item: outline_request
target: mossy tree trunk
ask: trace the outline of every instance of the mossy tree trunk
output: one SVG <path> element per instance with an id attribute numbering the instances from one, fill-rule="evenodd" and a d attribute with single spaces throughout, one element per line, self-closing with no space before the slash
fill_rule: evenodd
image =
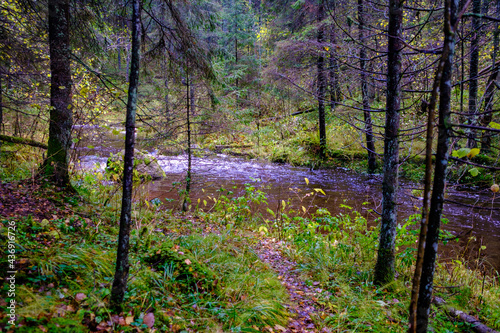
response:
<path id="1" fill-rule="evenodd" d="M 132 194 L 133 186 L 134 151 L 135 141 L 135 123 L 137 103 L 139 75 L 140 55 L 140 11 L 139 0 L 133 0 L 132 3 L 133 10 L 132 15 L 132 44 L 131 67 L 129 78 L 129 85 L 127 107 L 125 148 L 124 163 L 123 186 L 122 204 L 120 220 L 120 225 L 115 274 L 111 294 L 111 306 L 116 309 L 120 309 L 123 301 L 127 285 L 127 281 L 129 272 L 129 262 L 128 258 L 130 241 Z"/>
<path id="2" fill-rule="evenodd" d="M 472 18 L 471 30 L 472 36 L 470 45 L 469 82 L 469 98 L 468 119 L 470 125 L 477 126 L 477 106 L 478 84 L 479 51 L 479 40 L 481 32 L 480 29 L 480 18 L 475 15 Z M 467 135 L 467 148 L 474 148 L 477 146 L 476 139 L 477 136 L 476 129 L 470 128 Z M 473 12 L 478 15 L 481 14 L 481 0 L 473 0 Z"/>
<path id="3" fill-rule="evenodd" d="M 191 139 L 191 129 L 190 108 L 191 104 L 190 93 L 191 92 L 190 85 L 189 69 L 186 65 L 186 115 L 187 137 L 187 150 L 188 164 L 186 178 L 185 196 L 183 202 L 182 209 L 184 212 L 188 211 L 190 200 L 191 178 L 192 162 Z"/>
<path id="4" fill-rule="evenodd" d="M 359 33 L 360 53 L 359 52 L 360 62 L 361 94 L 362 98 L 362 104 L 364 116 L 365 127 L 366 147 L 368 155 L 368 173 L 373 174 L 376 168 L 376 158 L 374 142 L 372 119 L 370 111 L 369 98 L 368 85 L 366 69 L 366 50 L 364 46 L 365 41 L 364 32 L 364 7 L 363 0 L 358 0 L 358 11 Z"/>
<path id="5" fill-rule="evenodd" d="M 487 127 L 493 119 L 493 106 L 494 102 L 493 100 L 494 94 L 497 88 L 496 83 L 499 78 L 499 67 L 496 63 L 497 59 L 499 43 L 500 25 L 497 21 L 495 27 L 493 42 L 494 47 L 492 54 L 492 65 L 493 71 L 489 77 L 484 96 L 484 101 L 485 105 L 484 112 L 481 123 L 483 127 Z M 483 154 L 491 153 L 491 132 L 483 131 L 481 138 L 481 150 Z M 496 17 L 500 19 L 500 0 L 496 0 Z"/>
<path id="6" fill-rule="evenodd" d="M 50 118 L 47 157 L 42 166 L 42 173 L 46 176 L 48 180 L 64 188 L 71 189 L 69 174 L 68 169 L 69 151 L 71 144 L 71 132 L 73 123 L 72 112 L 72 84 L 70 64 L 69 19 L 70 15 L 69 10 L 69 0 L 50 0 L 48 4 L 49 18 L 49 35 L 51 82 L 50 93 Z"/>
<path id="7" fill-rule="evenodd" d="M 325 15 L 324 4 L 323 0 L 319 0 L 319 5 L 317 11 L 317 20 L 319 25 L 317 36 L 317 40 L 320 47 L 318 51 L 319 52 L 317 60 L 317 93 L 318 105 L 319 127 L 320 158 L 325 158 L 326 154 L 326 130 L 325 107 L 326 80 L 325 71 L 325 60 L 323 47 L 321 46 L 325 41 L 323 20 Z"/>
<path id="8" fill-rule="evenodd" d="M 428 228 L 429 208 L 432 183 L 432 166 L 433 144 L 435 121 L 435 110 L 439 94 L 439 90 L 442 84 L 444 67 L 448 64 L 450 49 L 450 39 L 445 39 L 443 46 L 443 51 L 440 58 L 434 80 L 429 103 L 426 103 L 428 114 L 427 122 L 426 145 L 426 164 L 424 180 L 423 205 L 421 216 L 421 223 L 417 251 L 417 256 L 412 284 L 412 290 L 409 311 L 409 328 L 408 333 L 417 333 L 417 309 L 424 258 L 425 248 Z"/>
<path id="9" fill-rule="evenodd" d="M 437 146 L 433 188 L 430 204 L 427 233 L 422 268 L 417 309 L 417 332 L 427 332 L 427 328 L 429 319 L 429 311 L 432 297 L 433 287 L 433 280 L 435 268 L 435 264 L 438 247 L 440 224 L 444 201 L 444 197 L 450 138 L 452 134 L 451 117 L 451 99 L 453 59 L 455 48 L 455 28 L 457 21 L 457 14 L 458 0 L 445 0 L 445 18 L 444 22 L 445 40 L 445 45 L 448 53 L 443 68 L 440 90 L 438 134 L 438 141 Z"/>
<path id="10" fill-rule="evenodd" d="M 400 83 L 401 75 L 401 52 L 403 47 L 402 34 L 403 2 L 398 0 L 389 0 L 388 52 L 388 60 L 386 113 L 384 147 L 384 176 L 382 185 L 383 195 L 382 219 L 381 223 L 379 244 L 377 260 L 374 275 L 374 282 L 378 285 L 383 285 L 390 282 L 394 279 L 395 243 L 397 216 L 397 197 L 398 177 L 399 155 L 399 131 L 400 117 L 401 87 Z"/>

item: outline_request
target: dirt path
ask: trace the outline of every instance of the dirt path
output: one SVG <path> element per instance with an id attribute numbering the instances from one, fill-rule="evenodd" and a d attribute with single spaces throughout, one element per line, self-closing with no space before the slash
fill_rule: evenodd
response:
<path id="1" fill-rule="evenodd" d="M 283 256 L 281 252 L 284 243 L 275 239 L 262 239 L 255 250 L 262 261 L 269 264 L 272 269 L 276 271 L 283 286 L 285 286 L 290 296 L 291 304 L 286 306 L 290 312 L 294 315 L 284 332 L 288 333 L 331 332 L 328 328 L 324 328 L 320 329 L 314 322 L 321 322 L 320 313 L 325 311 L 317 302 L 317 295 L 324 291 L 316 285 L 320 284 L 313 281 L 313 286 L 308 286 L 299 278 L 299 274 L 296 263 Z"/>

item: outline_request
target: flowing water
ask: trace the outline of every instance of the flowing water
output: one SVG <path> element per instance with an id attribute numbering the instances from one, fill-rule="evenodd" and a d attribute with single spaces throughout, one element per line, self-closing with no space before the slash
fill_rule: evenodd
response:
<path id="1" fill-rule="evenodd" d="M 282 200 L 291 200 L 293 205 L 299 209 L 303 206 L 313 211 L 317 208 L 326 208 L 333 214 L 347 214 L 351 211 L 345 205 L 359 212 L 373 222 L 378 216 L 376 212 L 381 212 L 381 176 L 371 176 L 361 175 L 342 168 L 318 170 L 311 170 L 307 168 L 237 158 L 219 154 L 205 157 L 193 157 L 191 197 L 194 206 L 198 199 L 210 201 L 207 196 L 217 197 L 221 188 L 233 191 L 235 195 L 243 195 L 245 184 L 249 183 L 263 190 L 268 195 L 268 207 L 276 212 Z M 494 199 L 492 193 L 488 191 L 480 193 L 462 192 L 449 187 L 446 198 L 447 202 L 444 209 L 444 217 L 450 221 L 443 228 L 461 237 L 458 245 L 450 246 L 441 256 L 477 258 L 480 246 L 487 246 L 482 252 L 485 265 L 500 270 L 500 199 Z M 169 208 L 180 209 L 179 195 L 178 190 L 183 188 L 187 167 L 187 156 L 167 156 L 157 155 L 158 160 L 168 178 L 150 183 L 146 186 L 146 197 L 150 200 L 157 198 L 163 201 L 167 198 Z M 421 199 L 411 196 L 412 190 L 418 186 L 403 180 L 400 184 L 398 212 L 401 221 L 418 212 L 422 205 Z M 98 162 L 103 166 L 106 162 L 106 157 L 98 157 L 91 152 L 98 150 L 102 156 L 118 151 L 119 147 L 112 144 L 106 144 L 90 149 L 80 150 L 81 162 L 82 168 L 90 168 Z M 479 206 L 489 208 L 484 210 L 476 209 L 471 206 Z M 312 191 L 316 195 L 306 197 Z M 314 189 L 321 189 L 324 193 Z"/>

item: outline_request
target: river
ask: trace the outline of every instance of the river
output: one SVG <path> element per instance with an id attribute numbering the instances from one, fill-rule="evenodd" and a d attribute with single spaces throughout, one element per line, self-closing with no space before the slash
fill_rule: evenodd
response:
<path id="1" fill-rule="evenodd" d="M 193 157 L 191 198 L 194 206 L 198 198 L 202 200 L 219 195 L 216 191 L 222 188 L 234 191 L 236 195 L 244 195 L 244 184 L 250 183 L 268 193 L 268 207 L 275 211 L 281 201 L 290 199 L 297 208 L 304 206 L 312 211 L 317 208 L 326 208 L 333 214 L 348 214 L 350 210 L 346 206 L 358 211 L 372 223 L 378 216 L 376 211 L 381 212 L 381 175 L 370 176 L 358 174 L 343 168 L 312 170 L 308 168 L 243 159 L 220 154 L 213 154 L 206 157 Z M 457 203 L 446 202 L 444 209 L 444 216 L 449 222 L 442 227 L 460 237 L 459 243 L 451 246 L 448 251 L 444 251 L 441 255 L 458 258 L 476 259 L 480 246 L 486 246 L 482 258 L 485 267 L 492 267 L 500 271 L 500 209 L 500 199 L 493 200 L 493 193 L 488 190 L 477 192 L 458 191 L 450 186 L 447 190 L 446 199 Z M 178 190 L 180 185 L 172 185 L 184 182 L 187 166 L 187 157 L 182 155 L 172 156 L 157 155 L 158 160 L 168 178 L 148 183 L 145 196 L 150 200 L 157 198 L 166 203 L 169 209 L 180 209 Z M 422 200 L 412 196 L 412 190 L 419 187 L 415 184 L 401 180 L 398 198 L 398 209 L 400 222 L 418 212 L 422 205 Z M 82 168 L 90 168 L 98 162 L 105 166 L 106 158 L 94 155 L 96 150 L 104 156 L 119 149 L 113 143 L 87 149 L 79 150 Z M 302 199 L 306 193 L 315 192 L 312 202 L 309 198 Z M 479 206 L 498 210 L 476 209 L 471 206 Z M 324 193 L 319 192 L 314 189 L 321 189 Z"/>

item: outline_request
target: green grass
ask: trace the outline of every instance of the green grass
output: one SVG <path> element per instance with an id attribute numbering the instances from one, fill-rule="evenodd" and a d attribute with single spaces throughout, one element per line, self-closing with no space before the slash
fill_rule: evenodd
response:
<path id="1" fill-rule="evenodd" d="M 194 203 L 192 213 L 177 215 L 139 197 L 133 206 L 130 261 L 130 277 L 123 314 L 113 314 L 108 305 L 114 270 L 120 200 L 119 186 L 103 184 L 103 174 L 88 172 L 72 176 L 81 198 L 69 202 L 77 213 L 40 221 L 30 217 L 4 219 L 0 221 L 1 246 L 6 247 L 6 227 L 9 220 L 16 223 L 18 270 L 16 279 L 20 332 L 42 332 L 41 328 L 54 332 L 86 332 L 90 326 L 112 322 L 113 329 L 129 332 L 146 328 L 143 317 L 150 312 L 155 316 L 155 328 L 161 331 L 185 332 L 259 332 L 286 325 L 290 315 L 284 306 L 289 303 L 288 295 L 275 273 L 253 251 L 260 237 L 275 237 L 283 240 L 283 254 L 296 262 L 302 281 L 322 289 L 315 302 L 323 309 L 312 316 L 317 328 L 326 327 L 335 332 L 404 332 L 406 324 L 417 233 L 418 217 L 414 216 L 397 228 L 397 279 L 389 285 L 379 288 L 372 284 L 372 273 L 377 251 L 378 231 L 356 212 L 345 215 L 332 216 L 324 208 L 308 219 L 287 206 L 281 208 L 280 219 L 268 218 L 252 212 L 256 205 L 265 205 L 267 197 L 261 189 L 248 185 L 243 195 L 237 198 L 229 190 L 219 191 L 215 206 L 208 213 L 197 210 L 204 202 Z M 500 289 L 498 275 L 482 275 L 480 254 L 471 263 L 460 259 L 438 261 L 435 280 L 436 294 L 444 298 L 449 305 L 476 316 L 491 328 L 500 329 Z M 431 323 L 436 332 L 467 332 L 471 327 L 451 321 L 442 309 L 432 308 Z M 52 190 L 37 195 L 54 196 L 52 201 L 64 203 Z M 351 158 L 347 153 L 339 152 L 337 158 L 347 161 Z M 0 267 L 6 271 L 7 258 L 1 258 Z M 2 317 L 0 325 L 5 326 L 8 318 Z M 5 306 L 0 304 L 0 312 L 5 313 Z"/>

